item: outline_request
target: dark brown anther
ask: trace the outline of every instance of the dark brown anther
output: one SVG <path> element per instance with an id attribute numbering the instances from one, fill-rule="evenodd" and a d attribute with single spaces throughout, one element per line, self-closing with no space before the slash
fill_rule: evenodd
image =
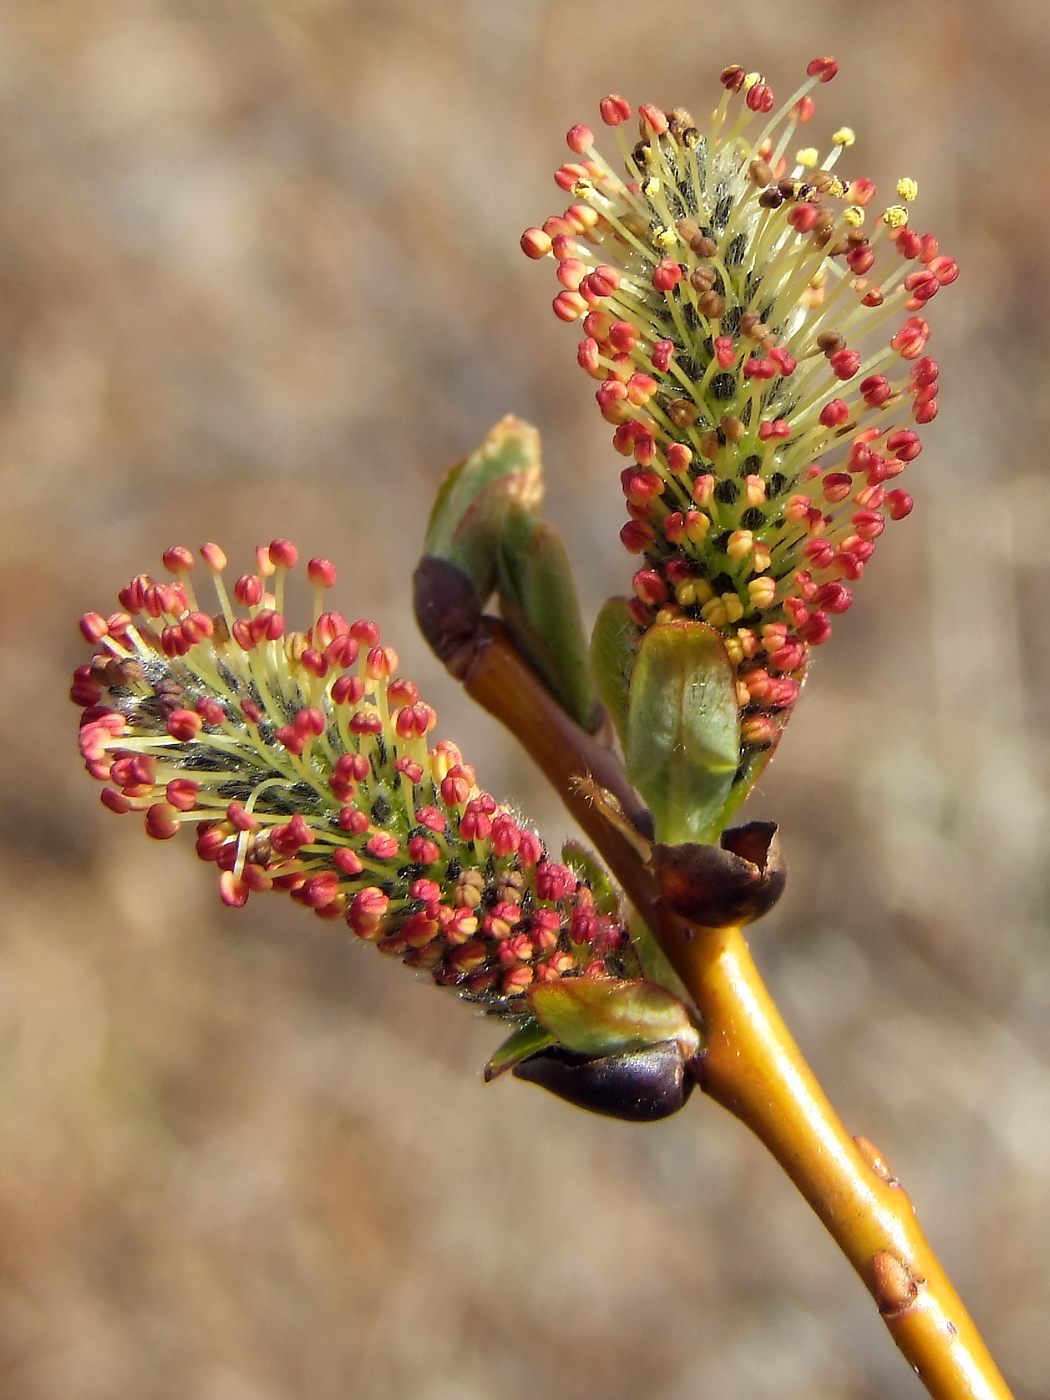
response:
<path id="1" fill-rule="evenodd" d="M 652 149 L 643 141 L 639 141 L 632 151 L 632 158 L 639 170 L 646 170 L 652 155 Z"/>
<path id="2" fill-rule="evenodd" d="M 850 228 L 846 236 L 850 247 L 862 247 L 867 245 L 869 241 L 868 235 L 858 228 Z"/>
<path id="3" fill-rule="evenodd" d="M 758 338 L 754 333 L 762 324 L 761 318 L 759 314 L 753 311 L 745 311 L 741 314 L 739 326 L 740 334 L 745 337 L 754 338 Z"/>
<path id="4" fill-rule="evenodd" d="M 768 163 L 760 159 L 753 159 L 750 163 L 748 169 L 750 179 L 756 186 L 763 189 L 771 184 L 773 177 L 772 171 Z"/>
<path id="5" fill-rule="evenodd" d="M 759 203 L 761 207 L 772 210 L 779 208 L 784 203 L 784 198 L 777 188 L 766 188 L 759 196 Z"/>
<path id="6" fill-rule="evenodd" d="M 824 194 L 831 188 L 835 180 L 834 174 L 826 170 L 821 169 L 812 171 L 808 181 L 819 194 Z"/>
<path id="7" fill-rule="evenodd" d="M 750 923 L 770 910 L 780 897 L 787 880 L 775 822 L 754 822 L 722 832 L 719 847 L 692 843 L 653 846 L 652 864 L 661 898 L 675 912 L 706 927 L 720 928 Z"/>
<path id="8" fill-rule="evenodd" d="M 690 244 L 691 251 L 698 257 L 708 259 L 715 257 L 718 251 L 717 243 L 709 235 L 699 234 Z"/>
<path id="9" fill-rule="evenodd" d="M 798 186 L 794 180 L 786 178 L 779 181 L 776 188 L 781 195 L 783 199 L 788 200 L 796 199 Z"/>
<path id="10" fill-rule="evenodd" d="M 682 1108 L 692 1092 L 695 1082 L 676 1042 L 666 1041 L 635 1051 L 597 1057 L 575 1054 L 559 1046 L 550 1047 L 515 1066 L 512 1072 L 515 1077 L 538 1085 L 574 1105 L 602 1115 L 633 1122 L 652 1122 L 668 1117 Z"/>
<path id="11" fill-rule="evenodd" d="M 434 556 L 423 556 L 414 574 L 414 610 L 418 625 L 429 646 L 451 673 L 459 678 L 473 653 L 479 636 L 481 621 L 481 609 L 474 585 L 465 572 L 452 563 Z"/>
<path id="12" fill-rule="evenodd" d="M 719 320 L 724 315 L 726 307 L 725 299 L 721 294 L 712 290 L 705 293 L 699 300 L 697 304 L 699 312 L 710 320 Z"/>
<path id="13" fill-rule="evenodd" d="M 746 434 L 746 428 L 742 420 L 738 416 L 726 414 L 720 419 L 719 426 L 727 441 L 735 444 L 741 441 Z"/>
<path id="14" fill-rule="evenodd" d="M 694 148 L 699 144 L 701 139 L 699 130 L 694 127 L 689 127 L 682 133 L 681 144 L 688 148 Z"/>
<path id="15" fill-rule="evenodd" d="M 690 283 L 695 290 L 702 295 L 708 292 L 713 288 L 716 277 L 715 271 L 709 267 L 698 267 L 690 274 Z"/>
<path id="16" fill-rule="evenodd" d="M 695 125 L 691 115 L 685 108 L 677 107 L 669 110 L 667 114 L 670 134 L 675 141 L 681 144 L 687 132 L 691 129 L 695 129 Z"/>
<path id="17" fill-rule="evenodd" d="M 674 425 L 681 429 L 687 429 L 695 424 L 699 415 L 699 408 L 691 399 L 679 398 L 671 401 L 667 409 L 668 415 Z"/>
<path id="18" fill-rule="evenodd" d="M 816 343 L 818 348 L 826 357 L 830 357 L 846 346 L 846 340 L 840 333 L 828 331 L 821 334 L 817 337 Z"/>

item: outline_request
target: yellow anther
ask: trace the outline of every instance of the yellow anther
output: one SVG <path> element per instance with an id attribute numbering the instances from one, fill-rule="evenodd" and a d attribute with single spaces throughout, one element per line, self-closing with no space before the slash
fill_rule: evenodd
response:
<path id="1" fill-rule="evenodd" d="M 842 221 L 849 226 L 854 227 L 858 227 L 862 225 L 865 217 L 863 209 L 858 206 L 849 206 L 843 212 L 842 217 Z"/>
<path id="2" fill-rule="evenodd" d="M 902 206 L 890 206 L 884 213 L 883 217 L 886 223 L 890 228 L 895 229 L 905 226 L 908 222 L 909 218 L 908 210 Z"/>
<path id="3" fill-rule="evenodd" d="M 675 590 L 676 600 L 681 607 L 692 607 L 697 600 L 697 589 L 695 580 L 685 580 L 678 584 Z"/>
<path id="4" fill-rule="evenodd" d="M 661 186 L 660 181 L 654 177 L 650 177 L 641 182 L 641 192 L 647 198 L 652 198 L 660 192 Z"/>
<path id="5" fill-rule="evenodd" d="M 833 144 L 842 147 L 848 147 L 853 145 L 856 139 L 854 130 L 848 127 L 842 127 L 833 134 L 832 139 Z"/>
<path id="6" fill-rule="evenodd" d="M 673 229 L 663 226 L 654 231 L 652 238 L 653 244 L 664 248 L 668 248 L 676 244 L 678 240 Z"/>
<path id="7" fill-rule="evenodd" d="M 766 486 L 761 476 L 755 475 L 749 475 L 745 478 L 744 489 L 744 496 L 746 504 L 753 507 L 762 504 L 766 499 Z"/>
<path id="8" fill-rule="evenodd" d="M 751 604 L 756 608 L 763 609 L 770 607 L 774 601 L 777 587 L 776 580 L 770 576 L 750 580 L 748 590 Z"/>
<path id="9" fill-rule="evenodd" d="M 751 696 L 747 685 L 742 681 L 738 680 L 735 687 L 736 691 L 737 704 L 742 708 L 750 704 Z"/>
<path id="10" fill-rule="evenodd" d="M 797 164 L 805 168 L 814 168 L 817 166 L 819 159 L 818 151 L 813 147 L 800 149 L 796 154 L 795 159 Z"/>
<path id="11" fill-rule="evenodd" d="M 686 516 L 685 535 L 692 543 L 699 544 L 704 540 L 709 531 L 711 523 L 710 518 L 704 513 L 700 511 L 689 511 Z"/>
<path id="12" fill-rule="evenodd" d="M 732 559 L 739 561 L 745 558 L 751 552 L 753 545 L 753 533 L 749 530 L 737 530 L 732 533 L 726 547 L 726 553 Z"/>
<path id="13" fill-rule="evenodd" d="M 594 190 L 592 182 L 585 178 L 581 177 L 574 182 L 571 188 L 572 194 L 578 198 L 584 198 L 593 194 Z"/>
<path id="14" fill-rule="evenodd" d="M 771 555 L 770 546 L 764 542 L 756 541 L 753 550 L 753 565 L 757 572 L 762 572 L 768 569 L 771 564 Z"/>
<path id="15" fill-rule="evenodd" d="M 721 595 L 721 601 L 724 606 L 728 622 L 734 623 L 740 620 L 744 614 L 744 606 L 737 594 L 728 592 Z"/>
<path id="16" fill-rule="evenodd" d="M 713 598 L 701 607 L 701 619 L 717 629 L 726 625 L 728 618 L 725 605 L 720 598 Z"/>
<path id="17" fill-rule="evenodd" d="M 825 192 L 828 196 L 836 198 L 842 198 L 845 193 L 845 187 L 837 177 L 833 177 L 832 181 Z"/>
<path id="18" fill-rule="evenodd" d="M 762 80 L 762 75 L 757 72 L 746 74 L 742 85 L 745 90 L 750 90 L 754 85 Z"/>
<path id="19" fill-rule="evenodd" d="M 736 635 L 730 637 L 724 638 L 724 643 L 725 649 L 730 661 L 734 665 L 739 665 L 743 660 L 745 656 L 744 648 L 741 643 L 738 636 Z"/>
<path id="20" fill-rule="evenodd" d="M 918 193 L 918 185 L 915 180 L 907 177 L 904 177 L 898 180 L 896 187 L 897 192 L 900 198 L 909 202 L 915 199 Z"/>
<path id="21" fill-rule="evenodd" d="M 696 600 L 701 604 L 705 604 L 711 601 L 715 597 L 714 592 L 710 584 L 705 580 L 695 580 L 696 596 Z"/>

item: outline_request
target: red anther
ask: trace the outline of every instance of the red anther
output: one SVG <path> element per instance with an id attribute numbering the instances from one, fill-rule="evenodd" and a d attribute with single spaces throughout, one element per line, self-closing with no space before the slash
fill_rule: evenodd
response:
<path id="1" fill-rule="evenodd" d="M 131 614 L 136 614 L 142 611 L 144 607 L 144 588 L 145 580 L 140 575 L 119 592 L 118 598 L 123 607 Z"/>
<path id="2" fill-rule="evenodd" d="M 117 814 L 125 814 L 134 808 L 134 804 L 129 797 L 113 788 L 105 787 L 100 794 L 100 802 L 110 810 Z"/>
<path id="3" fill-rule="evenodd" d="M 579 163 L 565 163 L 555 173 L 555 183 L 564 191 L 569 192 L 573 190 L 579 180 L 587 176 L 587 169 Z"/>
<path id="4" fill-rule="evenodd" d="M 329 666 L 322 653 L 313 647 L 306 647 L 299 657 L 299 662 L 302 667 L 320 679 L 324 679 L 328 672 Z"/>
<path id="5" fill-rule="evenodd" d="M 870 406 L 877 407 L 885 404 L 892 395 L 893 389 L 888 379 L 880 375 L 872 375 L 864 379 L 859 386 L 863 398 Z"/>
<path id="6" fill-rule="evenodd" d="M 154 839 L 161 840 L 171 839 L 178 833 L 179 825 L 175 809 L 166 802 L 154 803 L 147 809 L 145 820 L 145 828 L 148 835 Z"/>
<path id="7" fill-rule="evenodd" d="M 298 559 L 298 550 L 295 545 L 284 539 L 275 539 L 270 544 L 267 552 L 270 562 L 275 566 L 283 566 L 287 568 L 294 568 Z"/>
<path id="8" fill-rule="evenodd" d="M 162 561 L 169 572 L 177 575 L 188 573 L 194 566 L 194 557 L 190 550 L 181 546 L 174 546 L 165 551 L 162 557 Z"/>
<path id="9" fill-rule="evenodd" d="M 691 450 L 688 446 L 678 443 L 672 443 L 667 446 L 665 453 L 668 469 L 673 474 L 681 474 L 687 471 L 692 461 L 693 455 Z"/>
<path id="10" fill-rule="evenodd" d="M 365 673 L 368 678 L 375 680 L 390 678 L 397 669 L 398 661 L 397 653 L 392 647 L 374 646 L 368 651 L 365 666 Z"/>
<path id="11" fill-rule="evenodd" d="M 209 568 L 217 572 L 223 571 L 227 565 L 227 557 L 221 547 L 214 543 L 207 543 L 200 547 L 201 557 Z"/>
<path id="12" fill-rule="evenodd" d="M 643 602 L 652 607 L 657 607 L 666 602 L 669 596 L 669 591 L 666 583 L 660 575 L 652 570 L 641 570 L 636 573 L 632 580 L 632 588 L 636 596 Z"/>
<path id="13" fill-rule="evenodd" d="M 917 405 L 913 413 L 913 420 L 920 425 L 924 425 L 932 421 L 937 416 L 938 408 L 937 399 L 933 397 Z"/>
<path id="14" fill-rule="evenodd" d="M 910 378 L 913 383 L 920 386 L 927 386 L 936 383 L 939 373 L 939 367 L 935 359 L 927 356 L 918 360 L 912 368 Z"/>
<path id="15" fill-rule="evenodd" d="M 933 297 L 940 288 L 940 283 L 936 276 L 929 269 L 924 269 L 909 274 L 904 281 L 904 289 L 911 293 L 911 299 L 908 303 L 909 308 L 914 308 L 922 305 Z"/>
<path id="16" fill-rule="evenodd" d="M 842 472 L 832 472 L 824 476 L 822 484 L 824 497 L 830 504 L 837 504 L 848 498 L 851 494 L 853 485 L 852 478 L 849 474 Z"/>
<path id="17" fill-rule="evenodd" d="M 629 119 L 632 113 L 630 105 L 623 97 L 617 94 L 610 94 L 603 98 L 599 105 L 600 114 L 604 123 L 610 126 L 616 126 Z"/>
<path id="18" fill-rule="evenodd" d="M 219 880 L 219 894 L 223 902 L 230 907 L 239 908 L 245 905 L 249 896 L 249 888 L 247 883 L 243 878 L 239 879 L 230 871 L 223 871 Z"/>
<path id="19" fill-rule="evenodd" d="M 307 569 L 309 580 L 317 586 L 324 588 L 331 588 L 336 581 L 337 573 L 334 563 L 324 558 L 316 557 L 308 561 Z"/>
<path id="20" fill-rule="evenodd" d="M 915 432 L 906 429 L 897 431 L 888 437 L 885 444 L 887 451 L 903 461 L 908 462 L 914 460 L 921 452 L 922 448 L 921 441 Z"/>
<path id="21" fill-rule="evenodd" d="M 824 569 L 830 566 L 834 556 L 834 548 L 826 538 L 817 538 L 807 542 L 802 551 L 803 555 L 811 564 L 814 569 Z"/>
<path id="22" fill-rule="evenodd" d="M 199 784 L 189 778 L 179 778 L 170 780 L 165 788 L 165 794 L 167 801 L 176 811 L 185 812 L 193 810 L 196 804 L 196 796 L 199 791 Z"/>
<path id="23" fill-rule="evenodd" d="M 244 651 L 251 651 L 256 645 L 248 620 L 243 618 L 236 618 L 232 626 L 231 631 L 233 638 Z"/>
<path id="24" fill-rule="evenodd" d="M 850 250 L 846 256 L 846 261 L 852 272 L 858 276 L 863 276 L 872 268 L 875 262 L 875 254 L 869 245 L 862 245 Z"/>
<path id="25" fill-rule="evenodd" d="M 521 236 L 520 245 L 525 255 L 534 260 L 541 259 L 551 252 L 552 242 L 550 235 L 537 228 L 530 228 L 525 230 Z"/>
<path id="26" fill-rule="evenodd" d="M 239 577 L 234 585 L 233 593 L 237 601 L 246 606 L 256 606 L 261 602 L 264 591 L 262 581 L 257 575 L 246 574 Z"/>
<path id="27" fill-rule="evenodd" d="M 211 638 L 214 633 L 214 624 L 212 619 L 205 614 L 197 612 L 191 614 L 181 622 L 179 629 L 184 640 L 188 646 L 196 645 L 205 640 Z"/>
<path id="28" fill-rule="evenodd" d="M 248 622 L 248 629 L 251 636 L 257 646 L 264 641 L 276 641 L 284 634 L 285 626 L 284 616 L 272 609 L 262 607 Z"/>
<path id="29" fill-rule="evenodd" d="M 685 515 L 681 512 L 672 512 L 665 519 L 663 523 L 663 533 L 668 542 L 674 544 L 680 543 L 685 535 Z"/>
<path id="30" fill-rule="evenodd" d="M 923 246 L 922 239 L 912 230 L 905 225 L 891 232 L 890 237 L 901 257 L 907 260 L 914 260 L 919 259 Z"/>
<path id="31" fill-rule="evenodd" d="M 473 787 L 473 777 L 468 775 L 462 766 L 457 765 L 451 768 L 440 784 L 440 790 L 443 801 L 449 806 L 459 806 L 467 802 Z"/>
<path id="32" fill-rule="evenodd" d="M 423 766 L 415 760 L 406 756 L 402 756 L 395 761 L 394 767 L 397 772 L 404 775 L 410 784 L 414 786 L 423 780 L 424 772 Z"/>
<path id="33" fill-rule="evenodd" d="M 713 347 L 719 367 L 726 370 L 732 365 L 735 359 L 735 350 L 732 338 L 727 336 L 720 336 L 713 339 Z"/>
<path id="34" fill-rule="evenodd" d="M 570 237 L 575 237 L 575 227 L 562 216 L 553 216 L 544 222 L 541 230 L 554 240 L 563 235 Z"/>
<path id="35" fill-rule="evenodd" d="M 555 258 L 559 263 L 574 257 L 578 249 L 575 236 L 571 234 L 558 234 L 552 240 L 552 251 Z"/>
<path id="36" fill-rule="evenodd" d="M 884 301 L 884 294 L 881 288 L 876 286 L 870 288 L 861 300 L 861 305 L 871 308 L 877 307 L 882 305 Z"/>
<path id="37" fill-rule="evenodd" d="M 860 368 L 861 358 L 858 352 L 847 349 L 839 350 L 829 358 L 829 363 L 836 377 L 841 380 L 846 381 L 854 377 Z"/>
<path id="38" fill-rule="evenodd" d="M 742 87 L 746 76 L 746 71 L 741 65 L 730 65 L 723 69 L 720 75 L 720 81 L 729 91 L 738 92 Z"/>
<path id="39" fill-rule="evenodd" d="M 204 724 L 215 727 L 222 724 L 227 716 L 221 703 L 210 697 L 201 696 L 195 703 L 194 707 L 195 711 L 201 718 Z"/>
<path id="40" fill-rule="evenodd" d="M 774 107 L 774 95 L 772 89 L 760 79 L 748 91 L 745 98 L 746 105 L 752 112 L 769 113 Z"/>
<path id="41" fill-rule="evenodd" d="M 885 506 L 892 520 L 902 519 L 911 513 L 914 504 L 913 499 L 906 491 L 898 489 L 888 492 L 885 499 Z"/>
<path id="42" fill-rule="evenodd" d="M 954 259 L 944 255 L 931 258 L 929 265 L 929 271 L 936 277 L 939 284 L 943 286 L 952 284 L 958 277 L 959 273 L 958 265 Z"/>
<path id="43" fill-rule="evenodd" d="M 240 832 L 250 831 L 258 829 L 259 823 L 257 818 L 251 813 L 246 810 L 243 804 L 236 800 L 229 803 L 226 810 L 227 820 Z"/>
<path id="44" fill-rule="evenodd" d="M 304 707 L 298 711 L 293 720 L 293 726 L 296 732 L 304 738 L 310 735 L 318 737 L 325 733 L 327 726 L 326 718 L 322 711 L 316 707 Z"/>
<path id="45" fill-rule="evenodd" d="M 415 704 L 419 698 L 419 692 L 414 683 L 403 678 L 396 678 L 387 686 L 387 696 L 391 704 L 398 705 L 408 705 Z"/>
<path id="46" fill-rule="evenodd" d="M 555 902 L 569 897 L 575 893 L 577 885 L 576 877 L 569 867 L 551 862 L 545 862 L 537 867 L 535 880 L 537 895 L 544 901 Z"/>
<path id="47" fill-rule="evenodd" d="M 348 727 L 352 733 L 363 735 L 368 734 L 381 734 L 383 729 L 383 723 L 379 714 L 373 710 L 358 710 L 351 716 Z"/>
<path id="48" fill-rule="evenodd" d="M 259 866 L 248 861 L 244 864 L 241 879 L 250 891 L 257 892 L 269 890 L 273 887 L 273 881 Z"/>
<path id="49" fill-rule="evenodd" d="M 569 322 L 575 321 L 585 314 L 588 309 L 588 304 L 584 297 L 574 291 L 563 291 L 554 298 L 552 304 L 555 314 L 564 321 Z"/>
<path id="50" fill-rule="evenodd" d="M 75 669 L 69 697 L 73 703 L 85 709 L 98 705 L 104 693 L 104 687 L 91 676 L 91 665 L 87 664 Z"/>
<path id="51" fill-rule="evenodd" d="M 848 610 L 852 603 L 852 591 L 838 581 L 831 581 L 820 586 L 813 595 L 812 601 L 815 607 L 834 614 L 841 614 Z"/>
<path id="52" fill-rule="evenodd" d="M 823 644 L 831 634 L 831 623 L 825 612 L 818 611 L 813 613 L 799 629 L 799 635 L 809 646 L 817 646 Z"/>
<path id="53" fill-rule="evenodd" d="M 658 383 L 650 376 L 640 372 L 634 372 L 627 382 L 628 400 L 637 407 L 644 406 L 656 391 Z"/>
<path id="54" fill-rule="evenodd" d="M 465 841 L 484 840 L 488 839 L 491 833 L 492 825 L 491 817 L 473 803 L 469 803 L 459 823 L 459 833 Z"/>
<path id="55" fill-rule="evenodd" d="M 334 638 L 326 646 L 323 653 L 325 660 L 330 667 L 348 668 L 357 661 L 359 653 L 359 647 L 356 641 L 347 635 Z"/>
<path id="56" fill-rule="evenodd" d="M 585 203 L 573 203 L 564 212 L 564 219 L 573 226 L 575 232 L 583 237 L 599 223 L 599 215 L 591 206 Z M 600 167 L 593 162 L 586 162 L 585 167 L 594 178 L 600 174 Z"/>
<path id="57" fill-rule="evenodd" d="M 295 756 L 301 756 L 305 746 L 303 737 L 298 734 L 292 726 L 280 726 L 274 730 L 274 738 L 290 753 Z M 352 721 L 350 728 L 354 729 Z"/>
<path id="58" fill-rule="evenodd" d="M 630 554 L 641 554 L 656 538 L 655 529 L 647 523 L 641 521 L 631 520 L 622 527 L 620 533 L 621 541 Z"/>
<path id="59" fill-rule="evenodd" d="M 594 144 L 594 132 L 584 124 L 576 124 L 566 134 L 566 141 L 570 150 L 577 154 L 585 154 Z"/>
<path id="60" fill-rule="evenodd" d="M 325 871 L 308 877 L 295 893 L 295 901 L 311 908 L 322 908 L 332 903 L 339 895 L 338 878 L 335 872 Z"/>
<path id="61" fill-rule="evenodd" d="M 109 634 L 109 626 L 107 620 L 98 613 L 89 612 L 82 616 L 79 623 L 81 632 L 87 641 L 93 645 L 97 644 Z"/>
<path id="62" fill-rule="evenodd" d="M 180 657 L 186 655 L 191 647 L 192 643 L 184 637 L 180 627 L 168 625 L 161 630 L 161 648 L 167 657 Z"/>
<path id="63" fill-rule="evenodd" d="M 497 857 L 503 857 L 514 853 L 520 848 L 522 833 L 517 823 L 509 813 L 502 813 L 494 817 L 492 835 L 493 850 Z"/>
<path id="64" fill-rule="evenodd" d="M 875 544 L 871 541 L 865 541 L 858 535 L 852 535 L 842 541 L 839 548 L 839 554 L 847 554 L 862 562 L 866 562 L 875 551 Z"/>
<path id="65" fill-rule="evenodd" d="M 829 56 L 820 56 L 811 60 L 806 69 L 808 77 L 817 77 L 821 83 L 829 82 L 837 75 L 838 65 L 835 59 Z"/>
<path id="66" fill-rule="evenodd" d="M 669 125 L 666 113 L 652 104 L 642 103 L 638 109 L 640 119 L 654 135 L 660 136 L 667 132 Z"/>
<path id="67" fill-rule="evenodd" d="M 355 852 L 347 847 L 338 847 L 333 853 L 332 858 L 333 864 L 344 874 L 351 877 L 359 875 L 364 869 L 363 863 Z"/>
<path id="68" fill-rule="evenodd" d="M 378 644 L 380 637 L 380 630 L 376 624 L 366 619 L 359 619 L 349 626 L 349 636 L 363 647 L 370 648 Z"/>
<path id="69" fill-rule="evenodd" d="M 668 293 L 681 282 L 685 274 L 683 267 L 673 259 L 663 259 L 652 272 L 652 282 L 655 290 L 664 293 Z"/>
<path id="70" fill-rule="evenodd" d="M 629 411 L 626 405 L 626 389 L 624 385 L 616 381 L 608 380 L 596 392 L 595 397 L 603 418 L 609 423 L 616 424 L 623 422 L 628 415 Z"/>
<path id="71" fill-rule="evenodd" d="M 939 243 L 935 236 L 928 234 L 923 234 L 920 241 L 919 259 L 926 264 L 930 264 L 937 255 L 939 250 Z"/>
<path id="72" fill-rule="evenodd" d="M 447 824 L 445 816 L 436 808 L 429 806 L 417 808 L 416 816 L 419 823 L 437 834 L 441 834 L 445 831 Z"/>
<path id="73" fill-rule="evenodd" d="M 803 95 L 793 106 L 791 110 L 791 119 L 801 124 L 807 123 L 812 117 L 817 107 L 811 96 Z M 775 178 L 780 178 L 782 171 L 786 167 L 786 163 L 782 159 L 778 166 Z"/>
<path id="74" fill-rule="evenodd" d="M 651 357 L 654 368 L 660 372 L 666 372 L 669 368 L 675 350 L 674 342 L 670 340 L 662 340 L 654 343 L 652 348 Z"/>
<path id="75" fill-rule="evenodd" d="M 837 398 L 828 403 L 822 410 L 819 416 L 819 420 L 822 425 L 828 427 L 840 427 L 850 419 L 850 412 L 848 404 L 842 398 Z"/>
<path id="76" fill-rule="evenodd" d="M 747 378 L 772 379 L 778 376 L 778 368 L 775 362 L 769 357 L 750 357 L 743 363 L 743 373 Z"/>
<path id="77" fill-rule="evenodd" d="M 876 195 L 876 184 L 868 178 L 861 178 L 851 182 L 847 188 L 846 197 L 849 203 L 862 207 L 867 206 Z"/>
<path id="78" fill-rule="evenodd" d="M 580 342 L 577 352 L 577 360 L 580 367 L 593 377 L 600 378 L 604 377 L 604 372 L 599 363 L 600 352 L 596 341 L 589 337 Z"/>
<path id="79" fill-rule="evenodd" d="M 559 263 L 556 272 L 556 277 L 562 285 L 571 291 L 577 291 L 589 271 L 587 265 L 578 259 L 570 258 Z"/>
<path id="80" fill-rule="evenodd" d="M 802 201 L 793 205 L 790 209 L 787 216 L 788 223 L 800 234 L 806 234 L 812 231 L 819 219 L 822 212 L 820 206 L 812 202 Z"/>
<path id="81" fill-rule="evenodd" d="M 784 609 L 792 624 L 797 628 L 801 627 L 809 618 L 809 609 L 801 598 L 789 597 L 784 600 Z"/>
<path id="82" fill-rule="evenodd" d="M 168 716 L 166 724 L 167 731 L 170 736 L 180 742 L 192 742 L 200 731 L 203 725 L 201 717 L 194 712 L 184 709 L 177 709 Z"/>
<path id="83" fill-rule="evenodd" d="M 791 427 L 789 421 L 782 419 L 771 420 L 760 423 L 758 436 L 761 441 L 773 440 L 783 440 L 791 437 Z"/>
<path id="84" fill-rule="evenodd" d="M 781 375 L 785 377 L 790 377 L 797 367 L 797 361 L 784 347 L 775 347 L 769 351 L 769 357 L 777 366 Z"/>
<path id="85" fill-rule="evenodd" d="M 770 664 L 776 669 L 785 672 L 793 672 L 799 669 L 805 661 L 805 651 L 802 643 L 796 639 L 792 639 L 772 652 L 769 657 Z"/>
<path id="86" fill-rule="evenodd" d="M 900 328 L 891 339 L 891 347 L 903 358 L 911 360 L 916 359 L 923 355 L 929 335 L 929 325 L 920 317 L 912 315 Z"/>

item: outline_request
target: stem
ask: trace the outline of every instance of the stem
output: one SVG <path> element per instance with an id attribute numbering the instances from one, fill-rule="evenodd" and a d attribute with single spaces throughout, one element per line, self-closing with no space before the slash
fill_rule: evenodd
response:
<path id="1" fill-rule="evenodd" d="M 587 795 L 587 778 L 613 793 L 632 820 L 641 807 L 615 755 L 571 720 L 515 650 L 503 625 L 487 617 L 471 657 L 457 671 L 471 696 L 511 730 L 554 785 L 660 943 L 695 1002 L 705 1025 L 706 1046 L 697 1076 L 701 1089 L 745 1123 L 772 1153 L 832 1235 L 876 1301 L 890 1334 L 934 1400 L 1010 1400 L 1010 1393 L 975 1326 L 922 1233 L 909 1198 L 870 1143 L 849 1136 L 799 1051 L 763 984 L 739 928 L 709 929 L 689 924 L 659 904 L 655 883 L 636 846 Z"/>

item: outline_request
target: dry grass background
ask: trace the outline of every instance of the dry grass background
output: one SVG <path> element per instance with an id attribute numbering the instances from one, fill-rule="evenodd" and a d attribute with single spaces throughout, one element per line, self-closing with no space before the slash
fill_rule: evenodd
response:
<path id="1" fill-rule="evenodd" d="M 964 279 L 934 308 L 944 410 L 909 481 L 919 509 L 886 538 L 752 807 L 782 820 L 793 874 L 789 896 L 753 939 L 777 996 L 849 1125 L 885 1149 L 1023 1400 L 1050 1394 L 1050 962 L 1047 863 L 1050 531 L 1047 197 L 1050 186 L 1050 10 L 1038 0 L 835 3 L 682 0 L 2 0 L 0 15 L 0 578 L 2 646 L 0 1061 L 0 1394 L 13 1400 L 914 1400 L 919 1394 L 843 1262 L 760 1147 L 711 1104 L 647 1130 L 591 1119 L 524 1085 L 478 1083 L 498 1030 L 278 898 L 226 912 L 188 846 L 154 844 L 103 812 L 76 762 L 66 676 L 83 655 L 74 623 L 172 543 L 222 539 L 234 560 L 279 532 L 342 564 L 338 602 L 378 618 L 492 790 L 518 794 L 552 838 L 566 830 L 559 809 L 492 723 L 471 714 L 413 634 L 405 587 L 436 481 L 507 410 L 533 419 L 546 435 L 550 507 L 580 567 L 588 606 L 626 585 L 615 463 L 565 329 L 548 312 L 553 280 L 518 254 L 519 230 L 555 209 L 562 132 L 608 91 L 704 109 L 722 63 L 740 58 L 785 91 L 812 53 L 836 53 L 844 72 L 821 96 L 826 131 L 847 120 L 860 131 L 855 163 L 888 187 L 900 172 L 921 180 L 921 219 L 964 264 Z"/>

